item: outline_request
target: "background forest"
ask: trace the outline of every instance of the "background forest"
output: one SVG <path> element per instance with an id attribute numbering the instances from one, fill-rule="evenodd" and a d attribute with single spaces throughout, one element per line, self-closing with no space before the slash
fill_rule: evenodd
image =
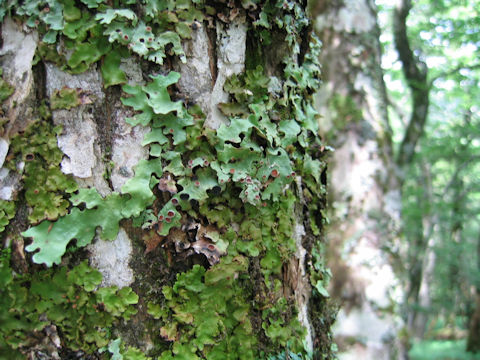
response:
<path id="1" fill-rule="evenodd" d="M 396 286 L 392 283 L 391 296 L 394 312 L 401 320 L 398 338 L 405 346 L 403 358 L 419 359 L 478 359 L 480 355 L 471 353 L 480 351 L 480 216 L 478 202 L 480 195 L 480 66 L 479 57 L 480 35 L 480 4 L 474 1 L 389 1 L 377 0 L 380 45 L 382 49 L 382 68 L 386 91 L 389 130 L 393 155 L 388 162 L 396 173 L 401 197 L 400 219 L 392 229 L 390 241 L 381 246 L 385 257 L 398 277 Z M 339 343 L 343 349 L 351 348 L 344 336 Z M 336 122 L 336 127 L 348 132 L 348 124 Z M 340 333 L 349 333 L 338 323 Z M 348 354 L 355 354 L 354 350 L 344 351 Z M 377 226 L 384 226 L 379 218 Z M 348 316 L 337 321 L 348 321 Z M 360 113 L 367 108 L 359 106 Z M 345 107 L 346 101 L 337 102 Z M 345 354 L 340 358 L 351 359 Z M 338 275 L 333 271 L 333 280 Z M 369 342 L 365 336 L 364 345 Z M 333 197 L 333 207 L 337 206 Z"/>

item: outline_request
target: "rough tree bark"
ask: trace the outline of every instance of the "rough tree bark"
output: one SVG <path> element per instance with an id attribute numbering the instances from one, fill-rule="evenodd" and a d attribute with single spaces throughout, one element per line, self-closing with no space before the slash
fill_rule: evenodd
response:
<path id="1" fill-rule="evenodd" d="M 324 84 L 317 96 L 317 103 L 321 116 L 321 132 L 335 149 L 330 166 L 331 173 L 330 196 L 332 207 L 331 224 L 328 231 L 330 266 L 334 275 L 331 290 L 332 297 L 339 300 L 343 306 L 338 316 L 335 334 L 343 359 L 390 359 L 402 356 L 402 347 L 397 333 L 401 326 L 401 322 L 395 312 L 395 304 L 400 294 L 391 256 L 395 251 L 401 202 L 400 193 L 400 183 L 392 152 L 391 137 L 387 114 L 387 98 L 380 65 L 381 56 L 375 6 L 372 0 L 352 1 L 320 1 L 317 7 L 316 27 L 323 45 L 321 56 L 324 78 Z"/>
<path id="2" fill-rule="evenodd" d="M 5 298 L 14 298 L 20 273 L 37 288 L 46 289 L 63 266 L 75 269 L 83 257 L 103 275 L 101 286 L 131 287 L 136 294 L 106 296 L 92 305 L 97 314 L 121 312 L 130 321 L 117 321 L 98 339 L 96 324 L 69 324 L 67 318 L 49 313 L 49 301 L 80 313 L 88 296 L 98 299 L 103 290 L 83 285 L 79 270 L 68 270 L 67 279 L 79 294 L 70 299 L 70 292 L 50 298 L 41 291 L 26 290 L 25 297 L 42 297 L 42 308 L 25 322 L 45 321 L 31 329 L 0 333 L 0 344 L 15 353 L 54 359 L 81 356 L 100 357 L 96 344 L 109 344 L 109 352 L 128 351 L 123 343 L 163 359 L 254 359 L 275 355 L 288 358 L 288 352 L 310 354 L 322 360 L 331 357 L 330 327 L 335 314 L 319 291 L 327 279 L 322 250 L 325 197 L 324 148 L 317 136 L 317 117 L 309 102 L 318 82 L 317 51 L 312 40 L 303 2 L 288 1 L 170 2 L 166 10 L 152 0 L 142 5 L 125 5 L 117 12 L 106 1 L 82 1 L 42 2 L 32 10 L 24 5 L 6 10 L 16 17 L 3 18 L 1 61 L 3 79 L 15 89 L 2 106 L 6 120 L 3 136 L 2 200 L 15 203 L 15 216 L 2 235 L 5 247 L 12 247 L 11 262 L 2 263 L 1 271 L 12 265 L 16 275 L 8 277 Z M 30 188 L 28 165 L 49 158 L 42 149 L 61 149 L 59 161 L 46 164 L 68 175 L 77 185 L 55 191 L 55 201 L 36 214 L 33 203 L 44 189 Z M 67 335 L 72 327 L 78 331 L 75 346 Z M 8 313 L 24 316 L 13 302 Z M 38 133 L 46 127 L 51 132 L 37 141 Z M 48 272 L 40 281 L 34 276 Z"/>

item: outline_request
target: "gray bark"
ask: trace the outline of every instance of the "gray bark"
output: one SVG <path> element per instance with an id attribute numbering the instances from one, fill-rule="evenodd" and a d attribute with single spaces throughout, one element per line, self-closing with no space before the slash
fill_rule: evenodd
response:
<path id="1" fill-rule="evenodd" d="M 387 114 L 387 102 L 380 64 L 379 32 L 373 1 L 360 0 L 344 2 L 336 1 L 325 3 L 316 19 L 316 29 L 323 43 L 322 61 L 325 84 L 317 96 L 317 104 L 322 116 L 320 122 L 324 135 L 335 148 L 330 166 L 331 172 L 330 182 L 331 224 L 328 234 L 330 249 L 330 263 L 333 273 L 332 296 L 340 300 L 343 306 L 338 317 L 335 335 L 340 347 L 342 359 L 389 359 L 402 357 L 402 345 L 397 333 L 403 323 L 393 310 L 401 292 L 390 254 L 395 252 L 401 201 L 398 175 L 392 153 L 390 133 Z"/>

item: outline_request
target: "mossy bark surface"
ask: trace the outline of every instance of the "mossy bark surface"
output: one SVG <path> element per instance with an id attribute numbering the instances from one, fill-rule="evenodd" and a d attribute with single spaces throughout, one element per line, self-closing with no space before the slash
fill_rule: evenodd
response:
<path id="1" fill-rule="evenodd" d="M 6 119 L 3 136 L 8 152 L 2 169 L 8 176 L 2 178 L 1 189 L 11 195 L 1 198 L 4 248 L 0 270 L 5 277 L 1 315 L 11 322 L 0 333 L 1 354 L 11 358 L 26 356 L 104 358 L 121 355 L 126 358 L 231 359 L 287 358 L 293 354 L 316 359 L 333 358 L 330 327 L 335 317 L 325 290 L 330 275 L 325 266 L 323 233 L 326 190 L 325 146 L 318 137 L 318 118 L 310 97 L 319 84 L 318 41 L 313 37 L 303 2 L 245 1 L 224 3 L 196 1 L 143 2 L 51 1 L 34 5 L 2 6 L 3 65 L 5 81 L 16 89 L 1 105 Z M 18 38 L 34 45 L 32 55 L 24 59 L 22 83 L 11 80 L 22 52 Z M 28 302 L 29 315 L 21 309 Z"/>

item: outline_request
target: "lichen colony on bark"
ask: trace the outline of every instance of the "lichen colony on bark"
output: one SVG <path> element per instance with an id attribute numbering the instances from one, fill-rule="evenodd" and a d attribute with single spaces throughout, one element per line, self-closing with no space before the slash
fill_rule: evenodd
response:
<path id="1" fill-rule="evenodd" d="M 331 357 L 330 326 L 334 317 L 324 292 L 329 276 L 323 260 L 322 228 L 325 203 L 325 149 L 317 135 L 317 115 L 311 104 L 311 95 L 319 85 L 319 44 L 311 34 L 303 3 L 292 1 L 231 1 L 227 3 L 195 1 L 142 2 L 90 0 L 41 1 L 1 4 L 3 49 L 1 61 L 6 89 L 16 88 L 4 101 L 3 112 L 8 116 L 2 137 L 8 151 L 2 170 L 17 182 L 11 187 L 3 176 L 1 187 L 16 189 L 0 204 L 5 243 L 0 270 L 5 276 L 0 314 L 11 322 L 0 330 L 0 345 L 9 356 L 50 354 L 51 359 L 87 354 L 92 357 L 122 354 L 128 358 L 231 359 L 283 358 L 296 353 L 324 360 Z M 21 42 L 32 44 L 29 57 L 21 58 Z M 24 64 L 21 77 L 16 68 L 20 57 Z M 82 261 L 87 255 L 94 270 Z M 28 315 L 21 309 L 28 304 Z"/>

